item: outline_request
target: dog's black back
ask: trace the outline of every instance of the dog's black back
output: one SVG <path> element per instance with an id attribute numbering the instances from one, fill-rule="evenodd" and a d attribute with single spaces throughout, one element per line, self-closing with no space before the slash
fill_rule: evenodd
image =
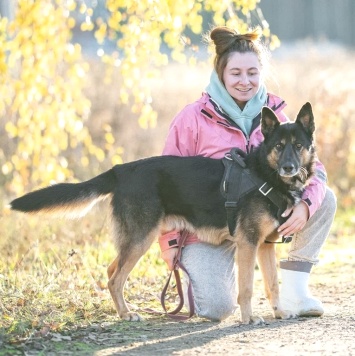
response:
<path id="1" fill-rule="evenodd" d="M 197 227 L 209 225 L 221 227 L 225 224 L 224 213 L 216 213 L 216 205 L 223 205 L 223 198 L 219 192 L 218 187 L 223 175 L 223 165 L 221 161 L 202 157 L 186 157 L 164 156 L 152 158 L 130 163 L 126 165 L 118 165 L 113 168 L 117 181 L 112 203 L 115 212 L 123 219 L 127 219 L 127 214 L 134 218 L 138 225 L 145 226 L 149 220 L 151 225 L 156 226 L 158 220 L 167 215 L 183 216 L 193 225 Z"/>

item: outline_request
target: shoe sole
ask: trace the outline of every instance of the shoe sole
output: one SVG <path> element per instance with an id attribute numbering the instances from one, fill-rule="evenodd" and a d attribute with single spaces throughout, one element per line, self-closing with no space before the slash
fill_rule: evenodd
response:
<path id="1" fill-rule="evenodd" d="M 324 313 L 323 311 L 315 310 L 309 310 L 305 311 L 302 311 L 298 313 L 298 316 L 301 317 L 319 317 L 323 315 Z"/>

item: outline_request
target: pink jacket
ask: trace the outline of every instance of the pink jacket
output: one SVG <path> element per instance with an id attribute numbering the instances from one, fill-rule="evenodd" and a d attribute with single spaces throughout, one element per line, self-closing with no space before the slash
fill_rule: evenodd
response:
<path id="1" fill-rule="evenodd" d="M 216 159 L 223 158 L 225 153 L 229 152 L 232 148 L 237 147 L 246 152 L 250 152 L 253 147 L 257 147 L 263 139 L 259 122 L 259 119 L 253 128 L 249 137 L 245 137 L 244 133 L 239 129 L 231 125 L 223 115 L 217 112 L 207 93 L 203 93 L 201 98 L 195 102 L 186 106 L 182 111 L 177 114 L 171 124 L 162 155 L 187 156 L 194 156 L 199 155 Z M 303 199 L 309 208 L 309 216 L 311 217 L 321 204 L 325 195 L 326 185 L 326 173 L 323 165 L 318 161 L 316 167 L 317 173 L 308 186 L 303 195 Z M 272 94 L 268 94 L 267 106 L 272 108 L 282 122 L 289 121 L 285 114 L 282 111 L 286 105 L 282 99 Z"/>

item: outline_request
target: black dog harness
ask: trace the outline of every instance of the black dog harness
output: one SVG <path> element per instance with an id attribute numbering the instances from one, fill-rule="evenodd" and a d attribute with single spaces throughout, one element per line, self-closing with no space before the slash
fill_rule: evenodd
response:
<path id="1" fill-rule="evenodd" d="M 262 180 L 246 167 L 245 161 L 246 153 L 237 148 L 233 148 L 230 152 L 226 154 L 222 161 L 225 167 L 224 175 L 221 184 L 221 192 L 226 200 L 225 204 L 229 233 L 233 236 L 236 226 L 236 220 L 238 203 L 241 197 L 252 191 L 257 190 L 271 201 L 278 209 L 277 217 L 280 223 L 283 223 L 286 219 L 281 216 L 282 212 L 287 208 L 287 202 L 283 195 L 267 182 Z M 292 236 L 285 237 L 282 237 L 282 243 L 290 242 L 292 240 Z M 271 241 L 265 241 L 267 243 L 272 243 Z"/>

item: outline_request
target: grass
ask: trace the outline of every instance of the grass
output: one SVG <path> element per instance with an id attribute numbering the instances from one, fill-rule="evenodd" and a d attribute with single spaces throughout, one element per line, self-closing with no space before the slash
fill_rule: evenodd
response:
<path id="1" fill-rule="evenodd" d="M 5 234 L 1 240 L 0 251 L 2 257 L 0 261 L 0 337 L 3 343 L 13 345 L 25 342 L 33 337 L 44 337 L 49 333 L 64 333 L 74 329 L 100 323 L 117 320 L 115 309 L 106 285 L 107 281 L 106 269 L 115 256 L 115 250 L 109 232 L 107 214 L 103 206 L 96 209 L 83 219 L 78 221 L 44 220 L 38 217 L 26 216 L 16 213 L 4 213 L 1 217 L 1 225 Z M 139 309 L 148 307 L 162 310 L 159 301 L 160 294 L 168 274 L 165 264 L 160 257 L 158 243 L 154 245 L 134 269 L 126 284 L 126 296 L 128 300 L 134 302 Z M 345 263 L 346 259 L 354 258 L 350 248 L 344 248 L 345 242 L 353 241 L 354 231 L 353 217 L 355 211 L 337 214 L 332 234 L 323 253 L 324 264 Z M 280 256 L 286 253 L 287 246 L 278 248 Z M 334 256 L 339 256 L 339 260 L 334 260 Z M 173 295 L 169 301 L 174 301 Z M 342 251 L 337 254 L 333 251 Z"/>
<path id="2" fill-rule="evenodd" d="M 3 230 L 7 232 L 1 241 L 0 250 L 2 257 L 0 261 L 0 337 L 10 343 L 20 343 L 34 335 L 40 336 L 50 332 L 61 332 L 72 328 L 99 322 L 118 319 L 107 286 L 106 268 L 115 257 L 115 250 L 111 239 L 105 213 L 100 209 L 92 212 L 81 221 L 44 221 L 34 217 L 26 217 L 15 213 L 1 218 Z M 159 294 L 167 275 L 165 264 L 160 258 L 157 244 L 155 244 L 135 268 L 127 282 L 128 300 L 133 300 L 140 307 L 151 306 L 158 307 Z"/>

